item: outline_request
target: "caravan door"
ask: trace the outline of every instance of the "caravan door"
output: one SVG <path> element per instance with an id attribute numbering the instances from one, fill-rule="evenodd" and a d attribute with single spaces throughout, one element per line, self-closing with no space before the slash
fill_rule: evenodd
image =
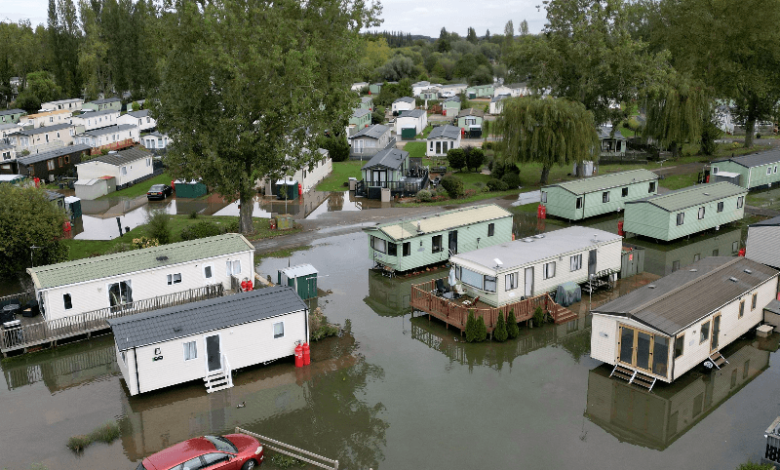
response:
<path id="1" fill-rule="evenodd" d="M 525 284 L 524 295 L 526 298 L 530 298 L 533 296 L 534 280 L 534 267 L 525 268 L 524 275 L 524 282 Z"/>
<path id="2" fill-rule="evenodd" d="M 221 359 L 220 338 L 219 334 L 205 337 L 206 348 L 207 370 L 210 372 L 216 371 L 222 369 Z"/>

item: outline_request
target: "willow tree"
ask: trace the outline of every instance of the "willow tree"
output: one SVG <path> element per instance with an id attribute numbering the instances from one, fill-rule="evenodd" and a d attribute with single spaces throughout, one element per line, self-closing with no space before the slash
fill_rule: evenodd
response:
<path id="1" fill-rule="evenodd" d="M 674 159 L 676 158 L 683 143 L 700 143 L 706 120 L 711 116 L 710 109 L 711 103 L 703 83 L 672 73 L 668 78 L 647 88 L 643 93 L 646 105 L 647 124 L 644 128 L 644 136 L 653 138 L 663 148 L 670 148 Z"/>
<path id="2" fill-rule="evenodd" d="M 522 163 L 538 162 L 543 166 L 539 185 L 547 184 L 550 170 L 553 165 L 562 165 L 594 159 L 599 143 L 593 114 L 580 103 L 561 98 L 540 98 L 531 96 L 504 100 L 502 112 L 493 126 L 493 134 L 502 138 L 498 141 L 498 148 L 505 162 Z"/>
<path id="3" fill-rule="evenodd" d="M 316 138 L 326 130 L 346 121 L 358 98 L 349 88 L 356 75 L 361 41 L 359 34 L 363 28 L 374 26 L 380 6 L 359 0 L 279 0 L 272 2 L 257 0 L 170 0 L 165 18 L 164 40 L 169 51 L 162 64 L 162 80 L 155 97 L 154 112 L 160 129 L 168 133 L 173 142 L 166 159 L 174 178 L 197 178 L 231 201 L 240 200 L 240 232 L 253 232 L 252 213 L 258 178 L 279 176 L 313 164 L 321 157 L 316 150 Z"/>

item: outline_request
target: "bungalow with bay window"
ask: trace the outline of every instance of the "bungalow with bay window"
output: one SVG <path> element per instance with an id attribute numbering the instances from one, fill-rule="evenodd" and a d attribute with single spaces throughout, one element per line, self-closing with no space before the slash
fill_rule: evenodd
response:
<path id="1" fill-rule="evenodd" d="M 451 255 L 511 241 L 513 218 L 512 214 L 497 205 L 489 204 L 447 211 L 426 218 L 377 225 L 363 229 L 369 236 L 369 256 L 377 266 L 389 271 L 403 272 L 446 261 Z"/>
<path id="2" fill-rule="evenodd" d="M 707 367 L 719 369 L 727 362 L 720 350 L 757 326 L 764 318 L 763 308 L 777 296 L 778 270 L 742 257 L 708 257 L 594 309 L 592 313 L 591 358 L 615 366 L 611 375 L 650 390 L 658 380 L 669 384 L 702 363 Z"/>
<path id="3" fill-rule="evenodd" d="M 53 320 L 109 307 L 113 307 L 155 297 L 221 283 L 228 290 L 231 286 L 231 275 L 253 282 L 253 245 L 239 234 L 226 234 L 201 239 L 41 266 L 26 269 L 32 280 L 41 311 L 46 320 Z"/>
<path id="4" fill-rule="evenodd" d="M 461 132 L 459 128 L 451 125 L 445 125 L 443 126 L 437 126 L 432 129 L 427 138 L 427 147 L 426 156 L 431 157 L 446 157 L 448 150 L 461 147 Z"/>
<path id="5" fill-rule="evenodd" d="M 559 285 L 569 282 L 586 283 L 592 274 L 596 280 L 621 271 L 622 236 L 589 227 L 573 226 L 518 240 L 508 242 L 453 256 L 449 260 L 455 268 L 456 276 L 464 288 L 466 294 L 494 307 L 499 307 L 550 292 L 556 291 Z"/>

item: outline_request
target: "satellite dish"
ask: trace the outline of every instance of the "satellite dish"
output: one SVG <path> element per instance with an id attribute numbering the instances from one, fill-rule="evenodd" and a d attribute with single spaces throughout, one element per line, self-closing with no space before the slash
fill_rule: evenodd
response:
<path id="1" fill-rule="evenodd" d="M 500 259 L 496 258 L 495 257 L 494 262 L 495 262 L 497 266 L 502 266 L 503 264 Z"/>

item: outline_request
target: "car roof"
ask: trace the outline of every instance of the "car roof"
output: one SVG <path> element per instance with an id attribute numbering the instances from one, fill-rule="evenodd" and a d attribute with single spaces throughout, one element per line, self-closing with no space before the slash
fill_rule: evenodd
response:
<path id="1" fill-rule="evenodd" d="M 156 187 L 165 186 L 164 184 L 154 184 L 150 187 Z"/>
<path id="2" fill-rule="evenodd" d="M 203 437 L 198 437 L 177 444 L 154 454 L 146 458 L 143 462 L 152 464 L 156 470 L 166 470 L 171 467 L 206 453 L 216 451 L 216 447 L 208 440 Z"/>

